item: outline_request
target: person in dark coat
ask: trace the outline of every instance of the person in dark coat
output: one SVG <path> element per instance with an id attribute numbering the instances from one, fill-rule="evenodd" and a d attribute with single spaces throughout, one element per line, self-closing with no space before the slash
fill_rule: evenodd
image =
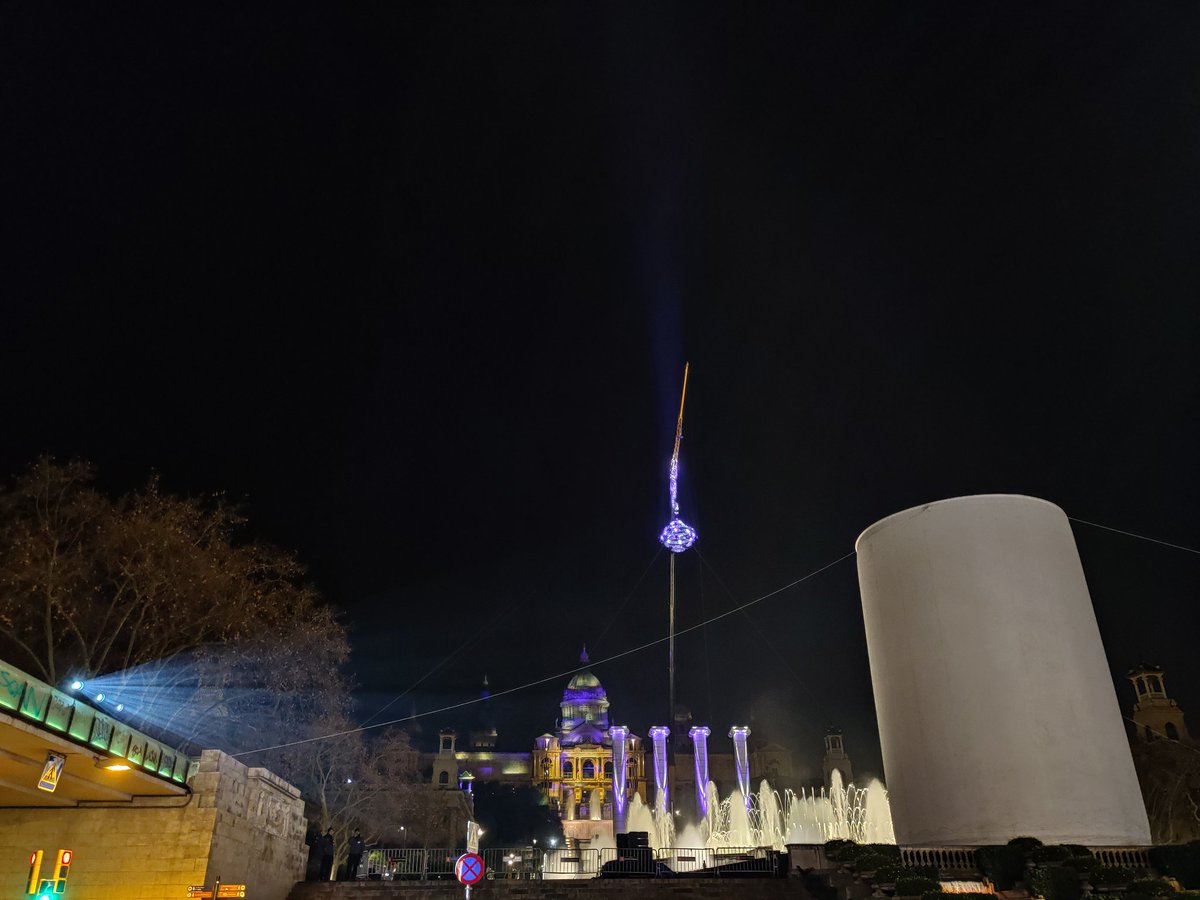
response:
<path id="1" fill-rule="evenodd" d="M 331 876 L 335 852 L 335 842 L 332 828 L 329 828 L 320 840 L 319 846 L 321 854 L 321 866 L 318 879 L 322 881 L 330 880 Z"/>
<path id="2" fill-rule="evenodd" d="M 355 829 L 348 845 L 348 859 L 346 875 L 346 880 L 356 880 L 363 853 L 365 849 L 365 845 L 359 829 Z"/>

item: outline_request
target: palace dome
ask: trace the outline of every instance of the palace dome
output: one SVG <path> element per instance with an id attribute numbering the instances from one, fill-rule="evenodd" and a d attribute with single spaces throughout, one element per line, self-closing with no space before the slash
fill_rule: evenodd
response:
<path id="1" fill-rule="evenodd" d="M 560 706 L 561 716 L 559 721 L 560 737 L 564 744 L 581 742 L 598 743 L 605 737 L 609 726 L 608 717 L 609 701 L 600 680 L 589 670 L 585 669 L 573 675 L 564 691 Z M 579 661 L 586 665 L 589 661 L 585 646 Z"/>

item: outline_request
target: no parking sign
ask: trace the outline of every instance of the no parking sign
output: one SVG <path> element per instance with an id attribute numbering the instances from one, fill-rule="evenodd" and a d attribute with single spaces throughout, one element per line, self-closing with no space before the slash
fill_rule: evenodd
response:
<path id="1" fill-rule="evenodd" d="M 468 887 L 480 881 L 484 877 L 485 867 L 482 857 L 476 853 L 464 853 L 455 863 L 455 874 L 459 882 Z"/>

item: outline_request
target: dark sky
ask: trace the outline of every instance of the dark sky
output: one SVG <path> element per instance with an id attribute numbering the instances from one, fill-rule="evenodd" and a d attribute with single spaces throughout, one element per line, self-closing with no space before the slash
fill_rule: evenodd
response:
<path id="1" fill-rule="evenodd" d="M 683 360 L 691 360 L 681 501 L 704 554 L 680 559 L 680 623 L 685 626 L 784 585 L 848 552 L 863 527 L 904 507 L 963 493 L 1018 492 L 1049 498 L 1074 516 L 1196 547 L 1200 317 L 1200 7 L 1196 4 L 494 3 L 301 4 L 150 4 L 143 8 L 9 4 L 0 15 L 0 385 L 0 472 L 14 473 L 41 451 L 93 460 L 112 489 L 133 488 L 153 469 L 176 492 L 224 491 L 246 501 L 256 535 L 296 550 L 352 629 L 365 708 L 373 708 L 461 649 L 413 695 L 421 710 L 470 697 L 485 670 L 497 691 L 571 668 L 585 640 L 595 659 L 665 635 L 666 564 L 655 539 L 667 516 L 666 472 Z M 842 724 L 859 767 L 878 770 L 878 749 L 854 563 L 850 561 L 680 642 L 680 697 L 720 735 L 737 719 L 817 760 L 825 725 Z M 1161 661 L 1184 708 L 1200 709 L 1191 619 L 1200 561 L 1189 554 L 1078 526 L 1077 537 L 1114 674 L 1143 658 Z M 617 715 L 641 734 L 665 709 L 665 652 L 660 646 L 599 668 Z M 517 750 L 554 724 L 560 681 L 495 702 L 502 743 Z M 426 728 L 470 722 L 472 712 L 427 720 Z"/>

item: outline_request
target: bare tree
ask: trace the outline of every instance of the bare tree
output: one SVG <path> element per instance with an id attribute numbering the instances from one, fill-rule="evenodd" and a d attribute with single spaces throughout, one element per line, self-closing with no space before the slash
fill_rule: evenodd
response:
<path id="1" fill-rule="evenodd" d="M 95 488 L 91 466 L 79 462 L 63 464 L 42 457 L 0 493 L 0 654 L 51 683 L 105 676 L 145 727 L 188 741 L 229 738 L 232 727 L 210 731 L 214 725 L 236 725 L 239 732 L 250 737 L 264 720 L 278 720 L 319 694 L 345 692 L 338 670 L 349 654 L 345 634 L 292 555 L 266 544 L 237 540 L 244 519 L 218 495 L 203 499 L 180 498 L 163 493 L 154 479 L 143 489 L 112 500 Z"/>
<path id="2" fill-rule="evenodd" d="M 354 826 L 373 836 L 421 818 L 429 787 L 420 783 L 417 753 L 401 730 L 369 735 L 355 730 L 350 716 L 349 683 L 341 671 L 350 653 L 345 631 L 292 555 L 267 544 L 239 539 L 244 518 L 219 495 L 198 499 L 169 496 L 153 478 L 143 489 L 113 499 L 95 487 L 92 467 L 80 462 L 62 464 L 42 457 L 0 491 L 0 656 L 56 685 L 69 678 L 99 680 L 110 700 L 124 699 L 123 719 L 188 751 L 215 746 L 268 766 L 302 789 L 322 829 L 333 827 L 341 853 Z M 299 737 L 319 739 L 294 745 Z"/>

